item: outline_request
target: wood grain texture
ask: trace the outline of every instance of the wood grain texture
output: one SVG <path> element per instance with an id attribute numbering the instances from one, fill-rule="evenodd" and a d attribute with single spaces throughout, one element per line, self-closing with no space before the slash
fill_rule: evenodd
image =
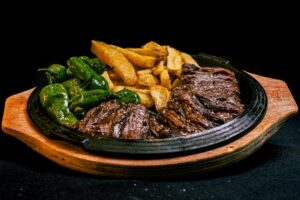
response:
<path id="1" fill-rule="evenodd" d="M 162 177 L 183 176 L 196 173 L 203 173 L 223 167 L 234 163 L 250 155 L 265 143 L 280 127 L 286 120 L 294 115 L 298 112 L 298 107 L 289 89 L 285 82 L 278 80 L 260 76 L 253 74 L 249 74 L 259 81 L 266 91 L 268 99 L 268 105 L 266 114 L 263 119 L 253 130 L 236 140 L 223 146 L 203 152 L 187 155 L 174 157 L 155 159 L 141 159 L 119 158 L 112 157 L 93 154 L 85 151 L 80 147 L 64 141 L 49 139 L 38 131 L 33 125 L 27 113 L 27 100 L 33 89 L 11 96 L 6 100 L 2 126 L 3 131 L 25 143 L 35 151 L 41 154 L 60 165 L 71 169 L 90 174 L 114 177 L 131 177 L 135 178 L 142 177 Z"/>

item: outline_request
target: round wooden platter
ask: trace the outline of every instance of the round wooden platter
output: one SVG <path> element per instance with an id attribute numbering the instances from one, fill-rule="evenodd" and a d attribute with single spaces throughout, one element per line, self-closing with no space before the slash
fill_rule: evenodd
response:
<path id="1" fill-rule="evenodd" d="M 38 131 L 33 125 L 27 113 L 27 104 L 28 98 L 33 89 L 11 96 L 6 100 L 2 126 L 3 131 L 25 143 L 35 151 L 39 153 L 58 164 L 71 169 L 90 174 L 114 177 L 130 177 L 134 178 L 143 177 L 175 177 L 189 175 L 196 173 L 203 173 L 224 167 L 234 163 L 250 155 L 265 143 L 280 127 L 286 120 L 294 115 L 298 112 L 298 107 L 288 87 L 285 82 L 278 80 L 260 76 L 254 74 L 250 74 L 264 87 L 268 98 L 268 105 L 266 113 L 261 122 L 252 130 L 238 139 L 224 145 L 220 147 L 202 152 L 186 155 L 182 155 L 174 157 L 145 159 L 141 158 L 137 159 L 123 158 L 119 158 L 95 154 L 85 151 L 80 147 L 64 141 L 50 139 Z"/>

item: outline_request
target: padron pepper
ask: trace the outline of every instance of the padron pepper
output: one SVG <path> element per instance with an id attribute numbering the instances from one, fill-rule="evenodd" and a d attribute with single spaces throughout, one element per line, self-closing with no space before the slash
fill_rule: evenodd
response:
<path id="1" fill-rule="evenodd" d="M 75 57 L 71 57 L 67 62 L 68 66 L 74 77 L 79 79 L 83 81 L 89 81 L 88 89 L 99 89 L 108 90 L 108 85 L 105 79 L 92 69 L 89 64 L 88 64 L 84 61 L 82 59 Z"/>
<path id="2" fill-rule="evenodd" d="M 46 74 L 50 75 L 50 77 L 48 76 L 47 76 L 49 83 L 50 81 L 50 79 L 49 79 L 51 76 L 51 80 L 54 83 L 61 82 L 67 79 L 68 78 L 67 69 L 65 66 L 58 64 L 53 64 L 46 68 L 39 68 L 38 71 L 42 71 L 46 72 Z"/>
<path id="3" fill-rule="evenodd" d="M 80 56 L 79 58 L 84 61 L 92 67 L 98 74 L 102 74 L 104 71 L 106 67 L 105 63 L 104 63 L 100 60 L 97 58 L 90 58 L 87 56 Z"/>
<path id="4" fill-rule="evenodd" d="M 81 108 L 88 109 L 96 106 L 102 102 L 110 98 L 111 94 L 111 92 L 107 90 L 99 89 L 93 89 L 95 90 L 91 90 L 85 91 L 76 95 L 71 98 L 71 103 L 70 107 L 72 111 L 73 110 Z"/>
<path id="5" fill-rule="evenodd" d="M 51 81 L 51 77 L 50 80 L 50 84 L 43 87 L 39 94 L 41 104 L 46 111 L 50 118 L 51 118 L 60 124 L 66 126 L 70 128 L 75 128 L 77 124 L 78 120 L 74 114 L 71 111 L 69 107 L 69 98 L 67 90 L 65 89 L 63 85 L 58 83 L 52 84 Z"/>
<path id="6" fill-rule="evenodd" d="M 63 82 L 62 81 L 62 85 L 66 88 L 64 89 L 69 90 L 71 87 L 76 86 L 80 86 L 82 83 L 79 79 L 75 78 L 71 78 L 73 79 L 69 79 Z"/>
<path id="7" fill-rule="evenodd" d="M 140 98 L 138 94 L 132 91 L 127 89 L 122 89 L 124 90 L 121 90 L 117 92 L 112 94 L 112 96 L 118 100 L 119 102 L 126 103 L 140 103 Z"/>

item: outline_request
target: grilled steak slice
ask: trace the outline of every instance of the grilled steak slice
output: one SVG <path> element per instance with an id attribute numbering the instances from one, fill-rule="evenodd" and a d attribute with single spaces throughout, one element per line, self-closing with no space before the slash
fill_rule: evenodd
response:
<path id="1" fill-rule="evenodd" d="M 92 109 L 87 113 L 84 119 L 80 120 L 78 130 L 84 133 L 91 134 L 95 134 L 105 136 L 111 136 L 116 138 L 133 139 L 145 139 L 150 132 L 149 127 L 149 116 L 147 108 L 145 106 L 138 104 L 121 104 L 114 100 L 109 101 L 101 103 L 99 106 Z"/>
<path id="2" fill-rule="evenodd" d="M 197 132 L 217 126 L 226 122 L 232 119 L 243 112 L 244 108 L 240 101 L 240 92 L 237 79 L 235 77 L 234 73 L 227 69 L 215 67 L 208 67 L 200 68 L 191 64 L 187 64 L 183 67 L 183 71 L 180 79 L 181 83 L 171 91 L 171 100 L 168 102 L 167 107 L 162 110 L 162 114 L 170 123 L 173 128 L 179 129 L 181 134 Z"/>

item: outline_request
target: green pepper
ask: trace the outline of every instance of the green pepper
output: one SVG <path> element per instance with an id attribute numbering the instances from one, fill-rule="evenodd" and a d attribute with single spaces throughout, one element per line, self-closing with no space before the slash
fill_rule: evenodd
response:
<path id="1" fill-rule="evenodd" d="M 88 88 L 91 89 L 101 89 L 108 90 L 108 85 L 105 79 L 92 69 L 89 64 L 88 64 L 84 61 L 82 59 L 75 57 L 71 57 L 68 62 L 68 66 L 70 69 L 74 77 L 84 81 L 90 81 Z"/>
<path id="2" fill-rule="evenodd" d="M 112 94 L 112 96 L 116 98 L 119 102 L 126 103 L 140 103 L 140 98 L 138 94 L 132 91 L 127 89 L 122 89 L 124 90 L 121 90 L 117 92 Z"/>
<path id="3" fill-rule="evenodd" d="M 80 56 L 79 58 L 84 61 L 92 67 L 98 74 L 102 74 L 104 71 L 106 67 L 105 63 L 100 60 L 97 58 L 90 58 L 87 56 Z"/>
<path id="4" fill-rule="evenodd" d="M 71 98 L 71 104 L 70 106 L 71 110 L 75 110 L 78 107 L 86 109 L 88 109 L 96 106 L 102 102 L 110 98 L 111 94 L 111 92 L 107 90 L 98 89 L 94 89 L 94 90 L 85 91 L 76 95 Z"/>
<path id="5" fill-rule="evenodd" d="M 51 76 L 51 79 L 53 83 L 61 82 L 67 79 L 68 77 L 66 70 L 67 70 L 65 66 L 58 64 L 53 64 L 46 68 L 39 68 L 38 71 L 44 71 Z M 48 77 L 48 81 L 50 81 L 49 78 L 49 76 L 46 77 Z"/>
<path id="6" fill-rule="evenodd" d="M 80 79 L 74 78 L 67 80 L 63 82 L 62 81 L 62 85 L 66 88 L 64 89 L 69 90 L 71 87 L 75 86 L 79 86 L 83 83 L 79 80 Z"/>
<path id="7" fill-rule="evenodd" d="M 68 105 L 69 105 L 69 97 L 67 91 L 62 84 L 57 83 L 53 84 L 52 85 L 51 78 L 50 77 L 50 82 L 51 84 L 46 86 L 42 88 L 41 92 L 39 93 L 40 101 L 43 107 L 51 118 L 60 124 L 68 127 L 73 128 L 77 125 L 78 120 L 75 115 L 71 112 Z"/>

